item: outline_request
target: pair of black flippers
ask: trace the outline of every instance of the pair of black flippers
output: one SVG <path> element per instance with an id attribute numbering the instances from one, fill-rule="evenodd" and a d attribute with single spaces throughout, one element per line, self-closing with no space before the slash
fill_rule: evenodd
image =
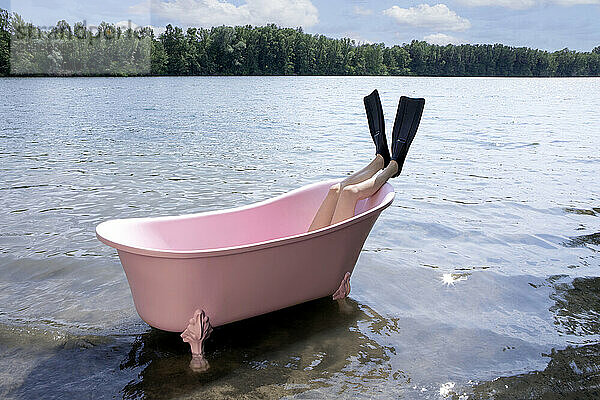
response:
<path id="1" fill-rule="evenodd" d="M 374 90 L 372 93 L 364 98 L 364 102 L 371 134 L 376 146 L 376 153 L 381 155 L 384 159 L 384 167 L 388 165 L 391 160 L 397 161 L 398 167 L 398 171 L 393 177 L 397 177 L 400 173 L 407 154 L 418 129 L 425 103 L 425 99 L 421 98 L 410 98 L 403 95 L 400 99 L 392 133 L 391 156 L 388 147 L 385 132 L 385 125 L 383 111 L 378 91 Z"/>

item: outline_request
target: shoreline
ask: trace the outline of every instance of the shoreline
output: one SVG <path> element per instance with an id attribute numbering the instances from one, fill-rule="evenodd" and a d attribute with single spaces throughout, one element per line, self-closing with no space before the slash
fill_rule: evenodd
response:
<path id="1" fill-rule="evenodd" d="M 570 76 L 535 76 L 513 75 L 509 76 L 487 75 L 216 75 L 123 75 L 110 75 L 105 75 L 12 75 L 0 76 L 0 78 L 151 78 L 174 77 L 192 77 L 213 78 L 217 77 L 232 78 L 259 77 L 288 78 L 299 78 L 303 77 L 314 78 L 375 78 L 379 77 L 384 78 L 478 78 L 487 79 L 494 78 L 503 79 L 507 78 L 518 79 L 562 79 L 585 78 L 600 78 L 600 75 Z"/>

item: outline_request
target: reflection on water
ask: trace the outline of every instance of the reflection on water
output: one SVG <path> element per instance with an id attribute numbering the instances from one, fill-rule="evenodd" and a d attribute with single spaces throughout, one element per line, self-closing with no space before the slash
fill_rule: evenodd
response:
<path id="1" fill-rule="evenodd" d="M 127 398 L 169 398 L 190 396 L 200 398 L 278 397 L 298 394 L 311 390 L 317 393 L 372 397 L 375 382 L 388 382 L 388 387 L 398 393 L 411 379 L 402 371 L 394 369 L 389 360 L 395 349 L 381 345 L 370 337 L 398 331 L 397 321 L 386 319 L 369 308 L 348 299 L 345 312 L 340 311 L 337 303 L 325 298 L 266 315 L 216 328 L 206 345 L 206 353 L 212 367 L 207 373 L 194 373 L 189 368 L 189 347 L 177 334 L 153 329 L 136 336 L 94 336 L 46 337 L 42 330 L 35 334 L 21 331 L 19 336 L 10 335 L 6 327 L 2 333 L 3 344 L 12 337 L 16 342 L 10 345 L 23 348 L 36 347 L 35 351 L 44 354 L 19 387 L 7 393 L 9 397 L 37 398 L 44 397 L 50 391 L 57 397 L 75 398 L 79 397 L 108 398 L 118 395 Z M 87 386 L 88 381 L 94 381 L 93 387 Z"/>
<path id="2" fill-rule="evenodd" d="M 257 396 L 261 394 L 276 397 L 301 393 L 308 390 L 318 390 L 336 385 L 338 394 L 360 394 L 373 389 L 369 381 L 397 380 L 398 386 L 406 382 L 406 378 L 401 371 L 393 371 L 389 362 L 392 349 L 383 347 L 359 331 L 358 324 L 366 324 L 371 334 L 384 329 L 397 329 L 394 324 L 368 309 L 360 309 L 357 303 L 350 301 L 350 313 L 339 312 L 337 304 L 329 299 L 323 299 L 268 315 L 255 318 L 215 329 L 205 348 L 212 368 L 205 374 L 195 374 L 189 370 L 189 346 L 182 343 L 178 336 L 153 330 L 137 338 L 121 368 L 134 368 L 143 366 L 138 379 L 129 383 L 124 389 L 125 397 L 169 398 L 176 396 L 193 394 L 201 398 Z"/>

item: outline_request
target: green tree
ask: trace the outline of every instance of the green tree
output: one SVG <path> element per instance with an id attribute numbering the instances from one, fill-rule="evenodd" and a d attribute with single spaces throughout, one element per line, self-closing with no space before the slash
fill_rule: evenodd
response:
<path id="1" fill-rule="evenodd" d="M 156 75 L 165 75 L 167 72 L 167 56 L 163 46 L 163 42 L 156 40 L 152 40 L 151 66 L 151 74 Z"/>
<path id="2" fill-rule="evenodd" d="M 169 75 L 185 75 L 189 73 L 187 62 L 190 59 L 187 53 L 188 47 L 181 28 L 173 26 L 170 24 L 166 26 L 166 31 L 160 35 L 160 39 L 163 45 L 166 57 L 166 73 Z"/>
<path id="3" fill-rule="evenodd" d="M 365 71 L 367 75 L 386 75 L 387 71 L 385 66 L 383 62 L 384 44 L 382 43 L 380 44 L 375 44 L 363 45 L 365 57 Z"/>
<path id="4" fill-rule="evenodd" d="M 410 55 L 410 62 L 409 66 L 410 70 L 413 75 L 425 75 L 427 71 L 426 70 L 428 47 L 431 47 L 426 42 L 414 40 L 410 44 L 406 45 L 406 49 Z"/>
<path id="5" fill-rule="evenodd" d="M 10 72 L 10 16 L 7 10 L 0 9 L 0 76 L 7 76 Z"/>
<path id="6" fill-rule="evenodd" d="M 556 63 L 556 75 L 561 76 L 574 76 L 577 69 L 575 51 L 569 50 L 567 47 L 561 50 L 553 53 L 552 56 Z"/>
<path id="7" fill-rule="evenodd" d="M 181 28 L 168 25 L 164 33 L 156 38 L 149 28 L 140 29 L 120 28 L 104 22 L 99 25 L 97 32 L 91 32 L 80 22 L 71 27 L 64 19 L 49 30 L 43 30 L 24 21 L 19 15 L 0 10 L 0 76 L 10 73 L 28 75 L 117 75 L 122 76 L 151 74 L 158 75 L 346 75 L 528 76 L 600 76 L 600 45 L 589 52 L 577 52 L 565 49 L 551 53 L 524 47 L 517 48 L 498 44 L 439 46 L 416 40 L 401 46 L 386 47 L 382 44 L 358 44 L 348 38 L 334 39 L 319 35 L 306 34 L 300 29 L 280 28 L 275 25 L 202 28 L 188 28 L 184 33 Z"/>

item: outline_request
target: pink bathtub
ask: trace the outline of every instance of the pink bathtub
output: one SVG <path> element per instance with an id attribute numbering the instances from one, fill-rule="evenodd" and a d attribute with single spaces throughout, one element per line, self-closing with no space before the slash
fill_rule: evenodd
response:
<path id="1" fill-rule="evenodd" d="M 312 232 L 306 232 L 318 208 L 334 180 L 312 184 L 262 202 L 237 208 L 181 216 L 111 220 L 97 226 L 96 233 L 99 240 L 117 250 L 128 280 L 136 308 L 141 318 L 151 326 L 167 331 L 184 332 L 183 337 L 192 347 L 197 370 L 208 367 L 202 357 L 203 340 L 210 334 L 211 326 L 218 326 L 280 309 L 333 294 L 345 278 L 349 279 L 363 245 L 374 223 L 382 211 L 392 203 L 394 196 L 393 186 L 386 184 L 373 196 L 358 203 L 353 218 Z"/>

